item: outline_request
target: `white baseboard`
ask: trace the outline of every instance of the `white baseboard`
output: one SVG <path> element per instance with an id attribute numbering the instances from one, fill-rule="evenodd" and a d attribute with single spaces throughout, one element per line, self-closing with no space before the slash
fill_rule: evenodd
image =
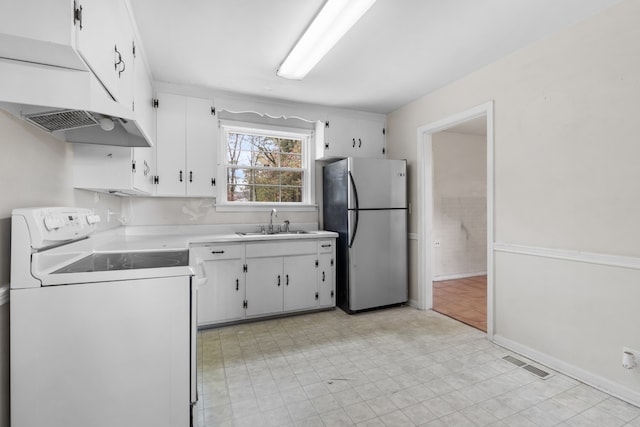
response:
<path id="1" fill-rule="evenodd" d="M 552 369 L 582 382 L 636 406 L 640 406 L 640 393 L 627 387 L 582 369 L 567 362 L 508 339 L 497 334 L 492 337 L 494 343 L 548 367 Z"/>
<path id="2" fill-rule="evenodd" d="M 411 299 L 410 299 L 407 304 L 411 307 L 418 309 L 419 309 L 419 305 L 417 300 Z"/>
<path id="3" fill-rule="evenodd" d="M 446 275 L 437 276 L 433 277 L 433 281 L 440 281 L 451 280 L 467 278 L 487 275 L 487 271 L 482 271 L 484 272 L 465 273 Z"/>

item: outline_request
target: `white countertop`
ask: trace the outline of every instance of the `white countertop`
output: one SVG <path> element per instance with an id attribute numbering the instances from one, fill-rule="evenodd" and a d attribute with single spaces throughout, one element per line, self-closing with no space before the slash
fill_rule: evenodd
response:
<path id="1" fill-rule="evenodd" d="M 291 230 L 306 230 L 306 234 L 263 234 L 239 235 L 238 232 L 255 232 L 255 225 L 251 226 L 236 225 L 226 226 L 126 226 L 93 235 L 94 251 L 99 252 L 125 252 L 159 250 L 173 250 L 188 249 L 191 245 L 198 246 L 212 243 L 249 242 L 320 239 L 325 238 L 335 238 L 339 236 L 335 232 L 313 229 L 305 224 L 304 226 L 292 225 Z"/>

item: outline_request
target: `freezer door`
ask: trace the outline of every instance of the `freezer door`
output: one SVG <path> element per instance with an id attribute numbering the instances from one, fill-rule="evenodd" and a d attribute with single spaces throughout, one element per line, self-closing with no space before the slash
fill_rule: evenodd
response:
<path id="1" fill-rule="evenodd" d="M 349 310 L 354 311 L 406 302 L 408 298 L 407 249 L 407 235 L 406 210 L 381 210 L 359 211 L 359 219 L 358 230 L 349 252 Z M 351 213 L 350 222 L 355 221 L 355 213 Z"/>
<path id="2" fill-rule="evenodd" d="M 375 159 L 365 158 L 348 158 L 348 168 L 350 181 L 349 190 L 349 209 L 356 209 L 356 197 L 359 209 L 407 208 L 406 191 L 406 160 Z"/>

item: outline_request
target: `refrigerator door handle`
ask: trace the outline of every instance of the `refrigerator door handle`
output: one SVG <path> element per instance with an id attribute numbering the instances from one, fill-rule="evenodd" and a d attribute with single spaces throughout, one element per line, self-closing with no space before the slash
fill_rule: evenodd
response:
<path id="1" fill-rule="evenodd" d="M 349 243 L 349 248 L 351 248 L 354 242 L 356 237 L 359 219 L 359 202 L 357 190 L 353 176 L 350 170 L 349 172 L 349 179 L 351 186 L 353 190 L 355 201 L 355 210 L 354 208 L 355 216 L 355 222 L 353 232 L 351 236 L 351 239 Z"/>

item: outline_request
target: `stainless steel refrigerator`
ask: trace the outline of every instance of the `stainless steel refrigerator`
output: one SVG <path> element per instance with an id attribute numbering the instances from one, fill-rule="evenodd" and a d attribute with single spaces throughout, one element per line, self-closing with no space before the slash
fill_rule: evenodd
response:
<path id="1" fill-rule="evenodd" d="M 338 232 L 337 246 L 336 275 L 337 305 L 348 313 L 405 303 L 408 299 L 406 160 L 396 160 L 361 158 L 348 158 L 323 166 L 323 229 Z"/>

